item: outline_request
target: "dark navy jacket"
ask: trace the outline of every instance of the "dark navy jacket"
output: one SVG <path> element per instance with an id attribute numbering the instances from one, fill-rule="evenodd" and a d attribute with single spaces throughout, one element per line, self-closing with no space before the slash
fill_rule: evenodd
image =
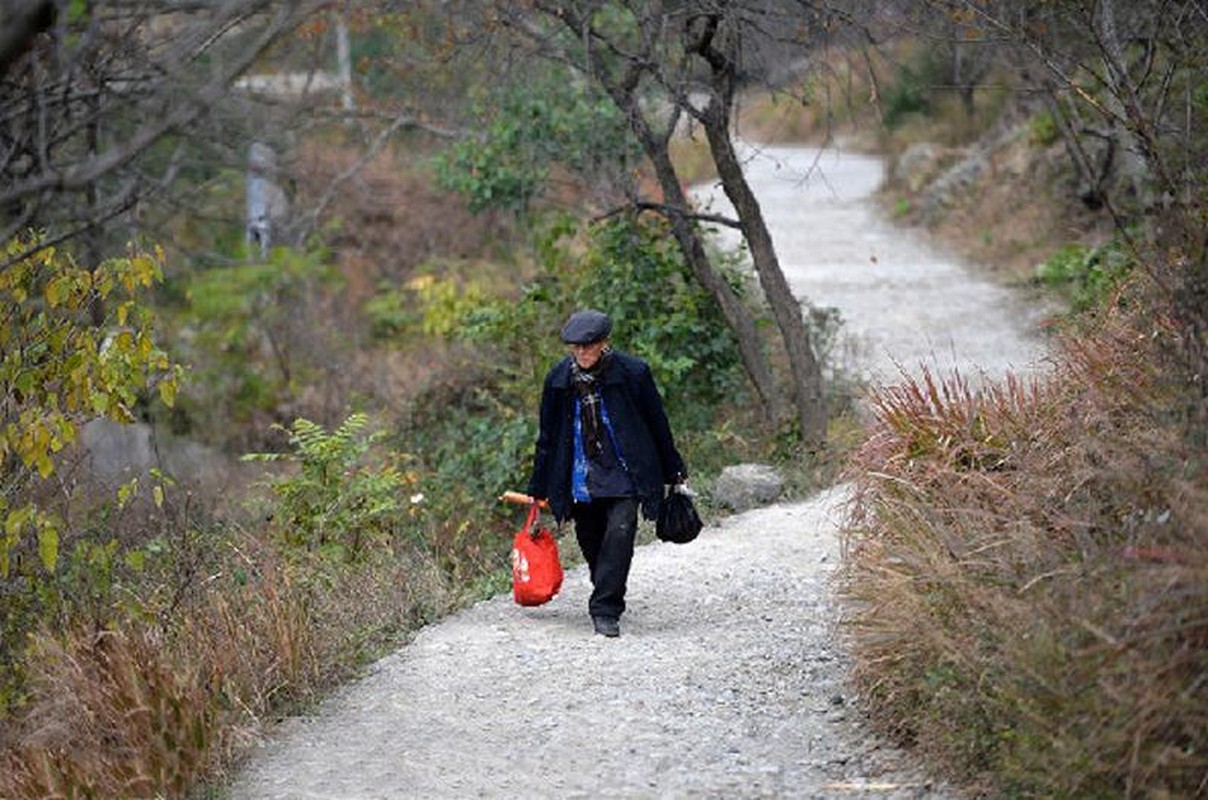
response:
<path id="1" fill-rule="evenodd" d="M 600 391 L 644 515 L 650 520 L 656 517 L 665 486 L 688 478 L 685 465 L 675 445 L 662 402 L 649 367 L 643 360 L 619 351 L 612 351 L 600 377 Z M 569 518 L 572 501 L 571 472 L 573 457 L 573 417 L 575 394 L 571 384 L 571 357 L 567 356 L 550 370 L 544 382 L 540 411 L 540 427 L 528 493 L 534 497 L 548 499 L 555 518 L 559 521 Z"/>

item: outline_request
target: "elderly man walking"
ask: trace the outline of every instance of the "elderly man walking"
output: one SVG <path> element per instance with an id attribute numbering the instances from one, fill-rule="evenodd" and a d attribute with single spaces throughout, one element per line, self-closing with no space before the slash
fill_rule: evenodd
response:
<path id="1" fill-rule="evenodd" d="M 600 310 L 588 309 L 571 314 L 560 335 L 571 353 L 551 368 L 544 382 L 540 411 L 540 427 L 528 491 L 536 499 L 546 499 L 558 523 L 573 518 L 577 542 L 588 565 L 593 588 L 587 607 L 596 633 L 609 637 L 619 636 L 629 572 L 633 556 L 639 507 L 646 519 L 655 519 L 667 485 L 685 483 L 688 472 L 676 447 L 660 395 L 647 362 L 610 347 L 612 320 Z"/>

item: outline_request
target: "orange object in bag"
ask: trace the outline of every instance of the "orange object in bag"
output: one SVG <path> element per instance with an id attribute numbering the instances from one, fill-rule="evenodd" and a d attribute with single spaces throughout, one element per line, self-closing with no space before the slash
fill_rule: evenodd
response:
<path id="1" fill-rule="evenodd" d="M 516 534 L 511 555 L 513 586 L 513 596 L 516 603 L 523 606 L 538 606 L 550 601 L 560 590 L 563 578 L 563 572 L 555 539 L 548 529 L 539 528 L 536 532 L 532 530 L 539 513 L 539 507 L 535 502 L 530 508 L 524 527 Z"/>

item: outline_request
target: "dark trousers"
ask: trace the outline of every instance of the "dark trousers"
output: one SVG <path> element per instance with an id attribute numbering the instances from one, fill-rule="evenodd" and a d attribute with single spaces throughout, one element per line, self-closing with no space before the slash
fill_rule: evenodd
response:
<path id="1" fill-rule="evenodd" d="M 593 588 L 589 603 L 589 613 L 593 616 L 619 618 L 624 611 L 627 580 L 633 556 L 637 526 L 637 502 L 633 497 L 619 498 L 602 498 L 589 503 L 575 503 L 572 508 L 576 537 L 581 551 L 589 567 Z"/>

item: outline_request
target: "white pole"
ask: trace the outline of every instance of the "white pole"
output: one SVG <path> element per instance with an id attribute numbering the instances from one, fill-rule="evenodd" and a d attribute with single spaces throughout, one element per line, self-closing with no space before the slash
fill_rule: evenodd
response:
<path id="1" fill-rule="evenodd" d="M 348 28 L 346 23 L 342 18 L 337 21 L 337 51 L 339 78 L 342 89 L 343 105 L 345 111 L 349 112 L 353 110 L 352 84 L 350 50 Z"/>

